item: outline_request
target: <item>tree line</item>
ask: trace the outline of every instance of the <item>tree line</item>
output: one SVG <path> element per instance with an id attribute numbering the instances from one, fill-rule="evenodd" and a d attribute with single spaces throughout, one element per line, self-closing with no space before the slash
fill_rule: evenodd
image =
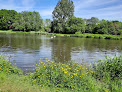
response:
<path id="1" fill-rule="evenodd" d="M 77 32 L 78 33 L 85 33 L 102 34 L 107 34 L 118 35 L 122 34 L 122 22 L 116 21 L 100 20 L 99 19 L 95 17 L 91 17 L 90 19 L 86 19 L 78 18 L 74 16 L 74 5 L 72 0 L 59 0 L 52 14 L 53 14 L 53 20 L 51 24 L 51 32 L 57 33 L 61 33 L 74 34 Z"/>
<path id="2" fill-rule="evenodd" d="M 27 11 L 23 11 L 20 13 L 14 10 L 10 10 L 2 9 L 0 11 L 0 30 L 7 30 L 11 29 L 15 31 L 39 31 L 39 30 L 48 32 L 53 33 L 73 34 L 78 33 L 85 33 L 100 34 L 104 34 L 121 35 L 122 33 L 122 22 L 118 21 L 116 21 L 100 20 L 99 19 L 95 17 L 91 17 L 90 19 L 86 19 L 80 18 L 74 16 L 74 5 L 72 0 L 59 0 L 57 4 L 52 13 L 53 18 L 52 22 L 50 19 L 43 20 L 38 12 L 32 11 L 34 12 Z"/>
<path id="3" fill-rule="evenodd" d="M 8 30 L 10 29 L 18 31 L 36 31 L 40 29 L 41 29 L 43 22 L 43 21 L 39 13 L 34 11 L 33 12 L 23 11 L 21 13 L 17 13 L 17 11 L 13 10 L 7 10 L 3 9 L 1 10 L 0 11 L 0 29 L 3 30 Z"/>

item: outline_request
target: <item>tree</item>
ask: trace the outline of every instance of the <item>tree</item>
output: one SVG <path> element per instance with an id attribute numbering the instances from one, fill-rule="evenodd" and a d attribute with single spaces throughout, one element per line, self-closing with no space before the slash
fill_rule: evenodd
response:
<path id="1" fill-rule="evenodd" d="M 99 23 L 99 19 L 95 17 L 91 17 L 91 19 L 86 19 L 88 20 L 84 19 L 86 20 L 86 24 L 92 23 L 97 24 Z"/>
<path id="2" fill-rule="evenodd" d="M 94 23 L 90 23 L 86 25 L 86 31 L 84 32 L 88 33 L 92 33 L 94 29 L 96 26 L 96 24 Z"/>
<path id="3" fill-rule="evenodd" d="M 12 29 L 14 30 L 23 31 L 25 29 L 23 16 L 22 15 L 21 13 L 18 13 L 15 18 L 15 21 L 12 25 Z"/>
<path id="4" fill-rule="evenodd" d="M 51 32 L 51 20 L 50 19 L 46 19 L 45 21 L 44 19 L 43 26 L 44 31 L 49 32 Z"/>
<path id="5" fill-rule="evenodd" d="M 51 20 L 50 19 L 46 19 L 45 21 L 44 19 L 43 25 L 44 27 L 52 25 L 51 24 Z"/>
<path id="6" fill-rule="evenodd" d="M 3 9 L 1 10 L 0 11 L 0 29 L 5 30 L 11 29 L 12 23 L 16 22 L 15 21 L 15 17 L 17 14 L 17 12 L 13 10 L 9 10 Z"/>
<path id="7" fill-rule="evenodd" d="M 73 34 L 78 31 L 82 32 L 83 34 L 85 31 L 85 25 L 84 20 L 80 18 L 72 17 L 72 18 L 68 20 L 66 25 L 65 26 L 66 33 L 73 33 Z"/>
<path id="8" fill-rule="evenodd" d="M 64 31 L 64 27 L 68 19 L 72 18 L 74 15 L 74 5 L 72 0 L 59 0 L 53 12 L 52 11 L 53 16 L 53 20 L 52 25 L 54 28 L 53 27 L 54 32 L 57 32 L 64 33 L 65 29 Z"/>
<path id="9" fill-rule="evenodd" d="M 34 11 L 32 12 L 24 11 L 20 13 L 16 16 L 16 20 L 14 24 L 13 22 L 13 30 L 26 31 L 37 31 L 41 28 L 42 24 L 42 20 L 39 13 Z"/>
<path id="10" fill-rule="evenodd" d="M 98 24 L 99 23 L 99 19 L 95 17 L 91 17 L 90 21 L 91 19 L 91 23 Z"/>

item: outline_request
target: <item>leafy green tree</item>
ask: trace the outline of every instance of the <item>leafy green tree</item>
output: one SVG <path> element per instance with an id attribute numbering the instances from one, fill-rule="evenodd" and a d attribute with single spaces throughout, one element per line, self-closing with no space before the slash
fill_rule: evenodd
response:
<path id="1" fill-rule="evenodd" d="M 85 25 L 84 20 L 80 18 L 72 17 L 72 18 L 68 20 L 66 26 L 65 24 L 65 28 L 66 32 L 64 33 L 74 33 L 78 31 L 82 32 L 83 34 L 85 31 Z"/>
<path id="2" fill-rule="evenodd" d="M 91 23 L 92 25 L 92 23 L 97 24 L 99 23 L 99 19 L 95 17 L 91 17 L 91 19 L 85 19 L 86 24 L 87 24 Z"/>
<path id="3" fill-rule="evenodd" d="M 86 29 L 86 31 L 84 32 L 89 33 L 97 33 L 96 30 L 95 28 L 94 30 L 95 26 L 96 28 L 99 23 L 99 19 L 95 17 L 91 17 L 91 19 L 85 19 Z"/>
<path id="4" fill-rule="evenodd" d="M 50 26 L 51 24 L 51 20 L 50 19 L 46 19 L 43 23 L 44 26 Z"/>
<path id="5" fill-rule="evenodd" d="M 92 23 L 98 24 L 99 23 L 99 19 L 95 17 L 91 17 L 90 22 L 91 20 L 91 24 Z"/>
<path id="6" fill-rule="evenodd" d="M 74 5 L 72 0 L 59 0 L 53 12 L 52 11 L 53 17 L 52 27 L 55 27 L 51 29 L 53 29 L 53 32 L 57 32 L 64 33 L 65 32 L 64 27 L 68 19 L 72 18 L 74 15 Z"/>
<path id="7" fill-rule="evenodd" d="M 21 29 L 21 31 L 25 29 L 24 24 L 24 20 L 21 13 L 18 13 L 15 18 L 15 22 L 12 24 L 12 28 L 13 30 L 17 30 L 20 31 Z"/>
<path id="8" fill-rule="evenodd" d="M 16 16 L 16 20 L 14 24 L 13 22 L 13 30 L 24 31 L 39 31 L 37 30 L 41 29 L 42 23 L 43 23 L 39 13 L 34 11 L 33 12 L 23 11 L 24 12 L 20 13 Z"/>
<path id="9" fill-rule="evenodd" d="M 43 25 L 44 31 L 49 32 L 51 32 L 51 20 L 50 19 L 46 19 L 43 23 Z"/>
<path id="10" fill-rule="evenodd" d="M 16 22 L 15 21 L 15 17 L 17 14 L 17 12 L 13 10 L 9 10 L 3 9 L 1 10 L 0 11 L 0 29 L 5 30 L 11 29 L 12 23 Z"/>
<path id="11" fill-rule="evenodd" d="M 84 32 L 89 33 L 93 33 L 94 29 L 96 26 L 96 24 L 94 23 L 90 23 L 86 25 L 86 31 Z"/>
<path id="12" fill-rule="evenodd" d="M 99 24 L 94 28 L 93 33 L 104 34 L 109 34 L 116 35 L 120 35 L 121 33 L 121 29 L 120 31 L 121 27 L 121 22 L 115 21 L 107 21 L 103 20 L 99 23 L 101 24 Z"/>

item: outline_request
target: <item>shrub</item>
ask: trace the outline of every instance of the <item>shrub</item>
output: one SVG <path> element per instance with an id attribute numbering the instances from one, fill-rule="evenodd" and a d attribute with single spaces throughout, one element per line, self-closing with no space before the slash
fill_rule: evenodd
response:
<path id="1" fill-rule="evenodd" d="M 85 92 L 86 90 L 87 92 L 91 91 L 96 92 L 99 87 L 96 86 L 95 79 L 90 76 L 90 75 L 92 71 L 89 69 L 88 69 L 84 66 L 82 64 L 74 63 L 71 62 L 67 64 L 55 63 L 52 61 L 47 61 L 47 63 L 45 63 L 41 62 L 36 68 L 35 74 L 31 75 L 32 82 L 37 84 L 43 87 L 44 86 L 53 87 L 66 88 L 70 90 L 81 91 Z"/>
<path id="2" fill-rule="evenodd" d="M 103 79 L 110 78 L 110 80 L 116 80 L 114 79 L 120 80 L 122 77 L 122 56 L 118 57 L 115 56 L 114 58 L 106 58 L 105 61 L 99 61 L 99 62 L 94 64 L 93 68 L 94 74 L 93 72 L 94 77 L 100 80 L 103 80 L 106 81 Z"/>
<path id="3" fill-rule="evenodd" d="M 82 34 L 81 31 L 77 31 L 77 32 L 74 33 L 76 34 Z"/>
<path id="4" fill-rule="evenodd" d="M 22 74 L 22 70 L 17 68 L 18 67 L 13 66 L 12 63 L 7 61 L 4 57 L 0 56 L 0 72 L 4 72 L 8 73 L 12 74 L 10 73 L 18 74 Z"/>

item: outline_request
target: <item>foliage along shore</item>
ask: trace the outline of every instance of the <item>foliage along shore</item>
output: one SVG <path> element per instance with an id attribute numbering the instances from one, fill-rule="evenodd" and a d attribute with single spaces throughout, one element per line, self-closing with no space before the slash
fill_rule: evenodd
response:
<path id="1" fill-rule="evenodd" d="M 37 31 L 39 32 L 34 31 L 28 32 L 19 31 L 5 30 L 0 30 L 0 33 L 24 33 L 29 34 L 27 33 L 34 34 L 39 34 L 46 35 L 59 36 L 71 37 L 75 37 L 86 38 L 90 38 L 103 39 L 107 39 L 118 40 L 122 40 L 122 35 L 114 35 L 100 34 L 94 34 L 86 33 L 82 34 L 78 32 L 77 32 L 74 34 L 66 34 L 52 33 L 45 32 Z"/>
<path id="2" fill-rule="evenodd" d="M 33 91 L 40 92 L 64 92 L 122 92 L 122 56 L 119 57 L 107 58 L 105 60 L 94 63 L 93 67 L 89 66 L 90 65 L 85 65 L 72 62 L 62 64 L 61 62 L 57 63 L 53 61 L 47 60 L 46 63 L 40 61 L 40 63 L 36 66 L 35 71 L 34 73 L 31 73 L 27 75 L 23 75 L 22 70 L 21 70 L 14 66 L 9 62 L 2 56 L 0 56 L 0 91 L 3 92 L 8 92 L 6 91 L 12 92 L 16 92 L 20 91 L 27 92 L 35 92 Z"/>

